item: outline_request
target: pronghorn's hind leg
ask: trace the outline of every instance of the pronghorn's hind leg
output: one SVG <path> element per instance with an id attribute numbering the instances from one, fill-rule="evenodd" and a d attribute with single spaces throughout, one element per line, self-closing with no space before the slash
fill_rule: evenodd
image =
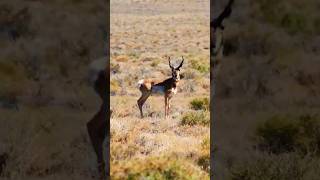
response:
<path id="1" fill-rule="evenodd" d="M 142 109 L 143 105 L 146 101 L 150 95 L 152 93 L 150 92 L 142 92 L 142 93 L 141 97 L 137 100 L 137 102 L 140 112 L 141 118 L 143 118 L 143 113 Z"/>
<path id="2" fill-rule="evenodd" d="M 137 100 L 137 102 L 140 112 L 141 119 L 142 118 L 143 118 L 142 106 L 143 104 L 142 105 L 143 97 L 144 97 L 142 93 L 141 97 Z"/>
<path id="3" fill-rule="evenodd" d="M 143 113 L 142 109 L 143 105 L 148 98 L 151 94 L 151 90 L 149 90 L 143 83 L 142 85 L 143 81 L 142 79 L 140 82 L 139 80 L 139 89 L 141 93 L 141 97 L 137 100 L 137 102 L 140 112 L 141 118 L 143 118 Z"/>

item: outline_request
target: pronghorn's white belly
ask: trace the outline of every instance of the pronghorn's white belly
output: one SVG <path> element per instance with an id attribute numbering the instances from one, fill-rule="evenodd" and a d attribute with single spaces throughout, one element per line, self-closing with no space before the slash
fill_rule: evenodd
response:
<path id="1" fill-rule="evenodd" d="M 164 94 L 165 93 L 165 89 L 164 86 L 153 86 L 152 89 L 152 94 Z M 171 91 L 172 93 L 176 94 L 177 92 L 177 88 L 172 88 Z"/>
<path id="2" fill-rule="evenodd" d="M 153 86 L 152 89 L 152 94 L 164 94 L 165 92 L 164 86 Z"/>

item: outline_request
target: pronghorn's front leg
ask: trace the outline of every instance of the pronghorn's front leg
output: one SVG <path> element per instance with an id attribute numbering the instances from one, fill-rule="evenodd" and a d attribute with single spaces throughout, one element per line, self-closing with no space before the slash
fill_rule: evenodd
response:
<path id="1" fill-rule="evenodd" d="M 165 117 L 166 119 L 168 117 L 169 105 L 170 107 L 169 102 L 169 98 L 167 94 L 165 94 Z"/>
<path id="2" fill-rule="evenodd" d="M 165 118 L 167 118 L 167 96 L 165 94 L 164 98 L 165 102 Z"/>
<path id="3" fill-rule="evenodd" d="M 168 108 L 167 113 L 169 116 L 171 106 L 171 102 L 170 101 L 171 97 L 168 97 Z"/>

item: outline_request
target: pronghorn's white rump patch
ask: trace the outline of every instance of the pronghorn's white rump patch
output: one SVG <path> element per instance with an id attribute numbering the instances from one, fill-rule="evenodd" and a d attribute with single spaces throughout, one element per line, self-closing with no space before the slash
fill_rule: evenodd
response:
<path id="1" fill-rule="evenodd" d="M 152 89 L 152 93 L 155 94 L 164 94 L 165 92 L 164 86 L 153 86 Z"/>
<path id="2" fill-rule="evenodd" d="M 140 85 L 144 83 L 144 80 L 142 79 L 138 81 L 139 86 Z"/>
<path id="3" fill-rule="evenodd" d="M 141 86 L 144 82 L 143 78 L 142 80 L 139 80 L 138 83 L 137 87 L 140 88 Z"/>

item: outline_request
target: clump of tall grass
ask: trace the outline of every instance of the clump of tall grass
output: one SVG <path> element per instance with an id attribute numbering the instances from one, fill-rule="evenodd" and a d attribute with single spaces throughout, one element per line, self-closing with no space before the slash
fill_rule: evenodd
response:
<path id="1" fill-rule="evenodd" d="M 210 108 L 210 103 L 208 97 L 204 97 L 206 98 L 196 98 L 191 101 L 190 104 L 191 109 L 196 110 L 201 110 L 208 111 Z"/>
<path id="2" fill-rule="evenodd" d="M 191 111 L 193 112 L 189 112 L 183 115 L 181 122 L 181 125 L 190 125 L 188 126 L 199 125 L 208 126 L 210 123 L 210 117 L 208 112 L 202 111 Z"/>
<path id="3" fill-rule="evenodd" d="M 200 151 L 200 156 L 197 161 L 197 164 L 204 170 L 209 173 L 210 169 L 210 139 L 208 138 L 204 138 L 201 144 Z"/>
<path id="4" fill-rule="evenodd" d="M 259 124 L 255 132 L 255 137 L 256 147 L 260 150 L 265 151 L 276 154 L 291 152 L 295 151 L 299 152 L 303 154 L 314 153 L 320 154 L 320 118 L 315 115 L 302 115 L 298 117 L 290 116 L 289 115 L 283 116 L 276 115 Z"/>
<path id="5" fill-rule="evenodd" d="M 210 71 L 210 67 L 209 64 L 205 64 L 198 61 L 199 60 L 192 60 L 194 59 L 190 60 L 191 66 L 192 68 L 197 70 L 202 73 L 208 73 Z"/>

